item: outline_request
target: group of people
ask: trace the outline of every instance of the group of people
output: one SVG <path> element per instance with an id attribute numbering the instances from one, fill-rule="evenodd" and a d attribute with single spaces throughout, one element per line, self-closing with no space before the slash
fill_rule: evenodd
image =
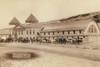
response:
<path id="1" fill-rule="evenodd" d="M 34 43 L 32 42 L 37 42 L 41 44 L 44 43 L 48 43 L 61 44 L 69 44 L 67 43 L 76 44 L 80 44 L 82 42 L 82 38 L 78 39 L 80 38 L 72 39 L 61 38 L 53 39 L 49 39 L 43 38 L 45 39 L 41 38 L 42 39 L 37 38 L 33 38 L 27 39 L 29 38 L 24 38 L 20 37 L 19 39 L 15 40 L 12 38 L 0 39 L 0 42 L 15 42 L 13 41 L 17 42 L 28 43 L 29 42 Z"/>
<path id="2" fill-rule="evenodd" d="M 73 39 L 75 40 L 71 39 L 61 38 L 53 39 L 49 39 L 43 38 L 45 39 L 41 38 L 42 39 L 36 38 L 37 39 L 33 38 L 34 39 L 30 38 L 31 39 L 25 38 L 20 38 L 16 41 L 25 43 L 29 42 L 33 42 L 31 43 L 35 42 L 39 42 L 40 44 L 43 43 L 49 43 L 62 44 L 68 44 L 69 43 L 74 44 L 78 44 L 82 43 L 82 38 L 78 39 L 80 38 Z"/>
<path id="3" fill-rule="evenodd" d="M 0 38 L 0 42 L 2 43 L 3 42 L 12 42 L 15 41 L 11 38 L 5 38 L 7 39 Z"/>

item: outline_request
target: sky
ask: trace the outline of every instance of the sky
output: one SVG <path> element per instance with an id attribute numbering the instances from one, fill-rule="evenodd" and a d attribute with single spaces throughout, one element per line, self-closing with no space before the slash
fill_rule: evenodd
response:
<path id="1" fill-rule="evenodd" d="M 79 14 L 87 13 L 91 12 L 95 12 L 100 11 L 100 0 L 0 0 L 0 28 L 5 28 L 10 27 L 9 23 L 15 16 L 21 23 L 25 23 L 25 21 L 30 14 L 32 13 L 39 21 L 40 22 L 48 21 L 53 20 L 61 19 L 63 18 L 67 18 L 71 16 L 73 16 Z"/>

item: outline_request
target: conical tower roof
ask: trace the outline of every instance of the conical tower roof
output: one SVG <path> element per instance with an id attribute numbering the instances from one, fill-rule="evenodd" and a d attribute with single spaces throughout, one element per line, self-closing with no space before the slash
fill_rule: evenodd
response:
<path id="1" fill-rule="evenodd" d="M 25 22 L 28 23 L 34 23 L 39 21 L 31 14 L 26 20 Z"/>
<path id="2" fill-rule="evenodd" d="M 9 24 L 10 25 L 17 25 L 22 24 L 15 18 L 17 17 L 14 17 Z"/>

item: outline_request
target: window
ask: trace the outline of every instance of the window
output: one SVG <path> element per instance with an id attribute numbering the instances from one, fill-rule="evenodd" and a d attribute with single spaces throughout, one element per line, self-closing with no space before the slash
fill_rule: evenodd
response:
<path id="1" fill-rule="evenodd" d="M 35 33 L 33 29 L 33 35 Z"/>
<path id="2" fill-rule="evenodd" d="M 23 31 L 21 31 L 21 34 L 23 34 Z"/>
<path id="3" fill-rule="evenodd" d="M 48 32 L 48 35 L 50 35 L 50 32 Z"/>
<path id="4" fill-rule="evenodd" d="M 75 30 L 73 30 L 73 34 L 75 34 Z"/>
<path id="5" fill-rule="evenodd" d="M 19 30 L 19 34 L 20 36 L 20 32 Z"/>
<path id="6" fill-rule="evenodd" d="M 31 35 L 31 31 L 30 29 L 30 33 Z"/>
<path id="7" fill-rule="evenodd" d="M 93 25 L 91 25 L 88 30 L 88 33 L 97 33 L 97 30 L 95 26 Z"/>
<path id="8" fill-rule="evenodd" d="M 82 37 L 85 38 L 85 36 Z"/>
<path id="9" fill-rule="evenodd" d="M 64 34 L 64 31 L 61 33 Z"/>
<path id="10" fill-rule="evenodd" d="M 70 34 L 70 31 L 68 31 L 68 34 Z"/>
<path id="11" fill-rule="evenodd" d="M 28 40 L 28 36 L 26 39 Z"/>
<path id="12" fill-rule="evenodd" d="M 28 30 L 27 29 L 26 34 L 28 34 Z"/>
<path id="13" fill-rule="evenodd" d="M 54 36 L 54 31 L 53 34 Z"/>
<path id="14" fill-rule="evenodd" d="M 82 32 L 80 29 L 79 31 L 80 35 Z"/>
<path id="15" fill-rule="evenodd" d="M 52 38 L 55 39 L 55 37 Z"/>

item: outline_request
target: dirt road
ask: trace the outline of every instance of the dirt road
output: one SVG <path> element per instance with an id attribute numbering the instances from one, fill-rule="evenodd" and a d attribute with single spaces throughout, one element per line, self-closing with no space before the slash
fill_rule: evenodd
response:
<path id="1" fill-rule="evenodd" d="M 86 58 L 89 57 L 89 55 L 98 55 L 99 57 L 99 54 L 95 52 L 100 52 L 99 50 L 84 49 L 76 48 L 74 48 L 78 46 L 73 47 L 69 46 L 64 47 L 66 46 L 58 47 L 60 46 L 50 45 L 41 45 L 36 43 L 32 44 L 30 43 L 26 44 L 18 43 L 14 44 L 16 43 L 7 43 L 5 44 L 1 44 L 0 51 L 1 51 L 0 54 L 0 67 L 100 67 L 100 61 L 91 60 L 91 58 L 89 59 Z M 39 57 L 29 59 L 19 60 L 15 59 L 11 59 L 7 58 L 7 53 L 11 53 L 9 52 L 30 52 L 35 53 L 40 56 L 37 56 Z M 86 57 L 85 59 L 84 57 L 85 55 Z"/>

